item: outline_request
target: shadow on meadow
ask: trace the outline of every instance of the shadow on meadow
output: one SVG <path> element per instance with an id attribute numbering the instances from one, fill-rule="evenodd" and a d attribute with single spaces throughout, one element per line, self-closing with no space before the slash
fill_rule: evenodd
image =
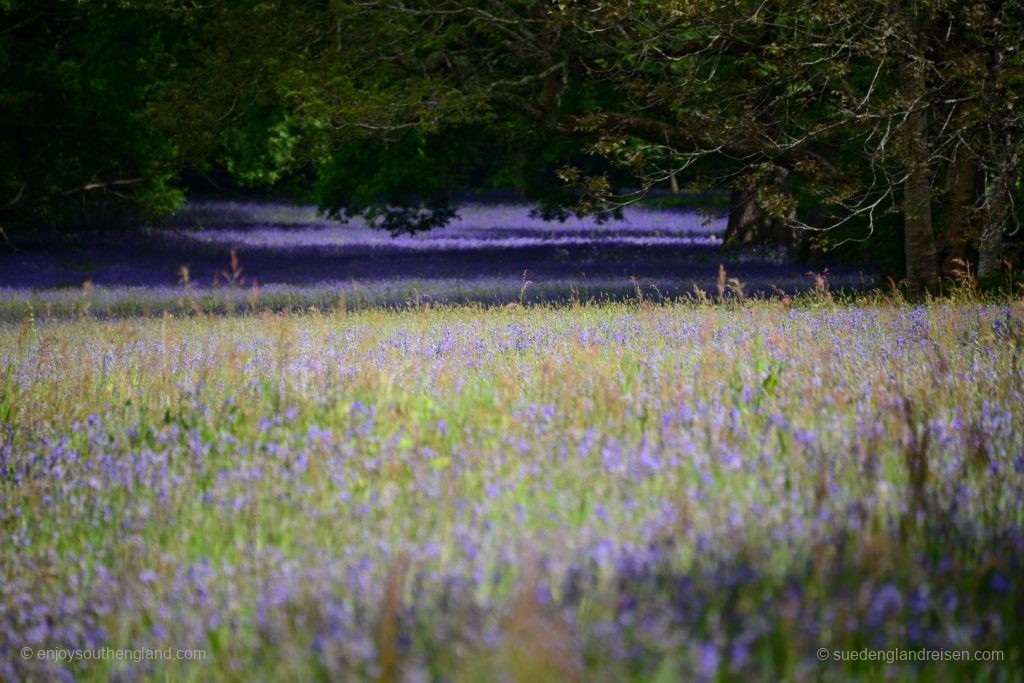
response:
<path id="1" fill-rule="evenodd" d="M 773 284 L 788 290 L 811 287 L 807 266 L 790 262 L 783 251 L 771 249 L 723 252 L 719 243 L 725 220 L 693 211 L 627 208 L 624 220 L 570 219 L 564 223 L 543 221 L 531 216 L 526 205 L 473 205 L 462 208 L 461 218 L 449 226 L 420 235 L 395 237 L 369 228 L 359 219 L 343 224 L 319 218 L 310 206 L 222 203 L 191 205 L 164 226 L 125 236 L 101 236 L 74 244 L 0 254 L 0 287 L 17 290 L 79 287 L 86 281 L 99 288 L 137 287 L 164 288 L 180 285 L 183 265 L 193 286 L 208 288 L 227 283 L 234 249 L 248 284 L 294 286 L 421 281 L 458 281 L 474 283 L 570 282 L 593 298 L 634 290 L 631 278 L 670 297 L 693 291 L 693 284 L 713 290 L 721 265 L 751 293 L 770 292 Z M 832 270 L 831 279 L 841 286 L 862 286 L 867 280 L 853 269 Z"/>

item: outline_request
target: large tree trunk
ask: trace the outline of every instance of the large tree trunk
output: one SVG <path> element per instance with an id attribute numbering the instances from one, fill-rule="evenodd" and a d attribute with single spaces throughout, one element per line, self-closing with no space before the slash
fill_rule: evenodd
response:
<path id="1" fill-rule="evenodd" d="M 932 194 L 929 147 L 927 133 L 927 115 L 921 104 L 925 89 L 922 74 L 912 63 L 906 63 L 901 71 L 901 81 L 911 108 L 907 121 L 906 137 L 908 169 L 904 185 L 904 217 L 906 280 L 910 296 L 918 296 L 926 291 L 936 291 L 938 287 L 938 274 L 937 251 L 933 232 L 931 205 Z"/>
<path id="2" fill-rule="evenodd" d="M 950 278 L 964 270 L 967 258 L 967 249 L 973 238 L 973 216 L 977 195 L 978 167 L 975 159 L 964 153 L 957 156 L 950 164 L 948 181 L 949 185 L 948 220 L 943 237 L 942 276 Z"/>
<path id="3" fill-rule="evenodd" d="M 794 243 L 794 230 L 784 221 L 769 214 L 759 203 L 757 199 L 758 189 L 750 188 L 732 190 L 730 211 L 724 241 L 727 246 L 739 246 L 757 243 L 775 243 L 789 246 Z M 789 173 L 788 169 L 778 168 L 771 175 L 767 182 L 769 191 L 791 196 L 792 192 L 788 184 Z"/>
<path id="4" fill-rule="evenodd" d="M 731 193 L 730 202 L 730 209 L 724 241 L 727 246 L 740 246 L 764 240 L 770 218 L 760 207 L 756 200 L 756 191 L 749 189 L 738 190 L 734 189 Z"/>

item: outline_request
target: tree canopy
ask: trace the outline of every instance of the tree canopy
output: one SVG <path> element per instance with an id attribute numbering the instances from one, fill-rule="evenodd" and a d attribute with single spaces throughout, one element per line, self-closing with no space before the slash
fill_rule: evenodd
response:
<path id="1" fill-rule="evenodd" d="M 176 170 L 174 151 L 165 134 L 150 123 L 144 112 L 156 80 L 175 46 L 182 46 L 178 26 L 162 13 L 112 2 L 81 3 L 46 0 L 28 2 L 10 0 L 0 3 L 0 159 L 0 227 L 9 228 L 11 219 L 24 224 L 64 225 L 85 215 L 126 206 L 156 211 L 172 208 L 180 195 L 173 185 Z"/>
<path id="2" fill-rule="evenodd" d="M 270 186 L 297 179 L 330 213 L 363 214 L 392 232 L 433 228 L 451 218 L 453 192 L 490 187 L 515 188 L 549 216 L 610 209 L 681 176 L 694 188 L 732 191 L 728 241 L 874 240 L 885 230 L 902 230 L 908 287 L 914 292 L 934 288 L 970 257 L 984 278 L 999 273 L 1004 234 L 1012 228 L 1022 164 L 1024 2 L 936 0 L 801 2 L 794 0 L 633 0 L 629 2 L 504 0 L 359 0 L 190 3 L 174 1 L 5 3 L 2 35 L 4 132 L 6 212 L 54 205 L 57 197 L 126 198 L 158 210 L 174 197 L 174 173 L 183 168 L 222 169 L 241 185 Z"/>

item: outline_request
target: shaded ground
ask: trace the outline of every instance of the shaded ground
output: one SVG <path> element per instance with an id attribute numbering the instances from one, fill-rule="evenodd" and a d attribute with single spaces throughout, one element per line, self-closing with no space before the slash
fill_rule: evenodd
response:
<path id="1" fill-rule="evenodd" d="M 462 208 L 458 222 L 423 235 L 393 237 L 355 220 L 344 224 L 320 218 L 312 208 L 273 204 L 217 202 L 192 205 L 167 225 L 128 236 L 104 237 L 81 246 L 0 254 L 0 287 L 8 290 L 79 288 L 88 280 L 95 288 L 164 288 L 180 286 L 184 265 L 194 286 L 202 290 L 227 283 L 233 248 L 242 267 L 243 285 L 315 287 L 359 283 L 371 286 L 387 283 L 449 281 L 516 284 L 528 279 L 534 286 L 569 282 L 599 291 L 611 284 L 631 287 L 632 278 L 669 296 L 692 290 L 694 285 L 714 291 L 720 264 L 751 293 L 779 287 L 788 291 L 811 285 L 807 266 L 789 262 L 781 252 L 724 252 L 719 243 L 725 220 L 691 211 L 627 208 L 624 220 L 571 219 L 561 224 L 532 218 L 526 205 L 478 205 Z M 867 279 L 858 271 L 832 268 L 829 277 L 832 286 L 862 286 Z"/>

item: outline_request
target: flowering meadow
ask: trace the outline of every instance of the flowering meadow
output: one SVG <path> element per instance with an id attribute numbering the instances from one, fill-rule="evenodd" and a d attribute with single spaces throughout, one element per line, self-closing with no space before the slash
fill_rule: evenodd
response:
<path id="1" fill-rule="evenodd" d="M 224 201 L 189 204 L 175 217 L 133 235 L 93 236 L 74 245 L 55 244 L 39 250 L 0 251 L 0 319 L 19 320 L 31 309 L 35 314 L 122 316 L 188 311 L 221 312 L 345 307 L 349 310 L 385 306 L 474 303 L 542 303 L 635 298 L 638 291 L 649 300 L 673 299 L 700 290 L 716 294 L 721 265 L 731 286 L 746 296 L 783 291 L 791 294 L 814 285 L 808 270 L 823 271 L 790 261 L 783 251 L 765 248 L 723 252 L 720 244 L 726 221 L 721 215 L 633 206 L 625 208 L 622 220 L 599 221 L 592 217 L 556 222 L 533 217 L 528 206 L 520 204 L 481 204 L 464 206 L 450 225 L 421 234 L 393 237 L 356 217 L 345 223 L 323 219 L 312 206 Z M 833 267 L 827 277 L 832 290 L 859 289 L 879 283 L 873 273 L 858 269 Z"/>
<path id="2" fill-rule="evenodd" d="M 825 290 L 776 299 L 744 300 L 732 285 L 723 297 L 653 298 L 639 288 L 623 299 L 444 304 L 426 300 L 344 306 L 317 306 L 204 308 L 188 286 L 168 284 L 167 307 L 129 316 L 94 304 L 95 290 L 71 290 L 74 304 L 55 312 L 42 305 L 56 290 L 9 290 L 0 329 L 0 674 L 3 680 L 747 681 L 752 680 L 1021 680 L 1024 661 L 1024 303 L 962 297 L 913 306 L 892 295 L 840 300 Z M 40 651 L 201 650 L 202 658 L 55 660 Z M 851 660 L 850 653 L 881 653 L 888 661 Z M 906 653 L 933 653 L 931 661 L 906 661 Z M 108 288 L 128 301 L 141 290 Z"/>
<path id="3" fill-rule="evenodd" d="M 855 677 L 1018 679 L 1023 669 L 1024 367 L 1021 304 L 845 307 L 810 300 L 788 307 L 780 303 L 426 308 L 416 310 L 24 322 L 0 326 L 0 392 L 3 564 L 0 574 L 0 658 L 5 679 L 341 680 L 810 680 Z M 821 647 L 1000 650 L 1003 661 L 873 664 L 817 660 Z M 206 649 L 206 661 L 57 663 L 19 656 L 21 649 L 105 647 Z"/>

